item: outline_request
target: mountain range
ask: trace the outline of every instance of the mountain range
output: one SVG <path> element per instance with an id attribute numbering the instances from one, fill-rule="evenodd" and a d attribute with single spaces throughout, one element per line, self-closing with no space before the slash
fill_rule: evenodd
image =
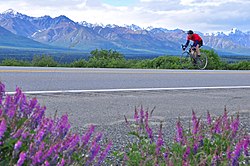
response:
<path id="1" fill-rule="evenodd" d="M 0 47 L 16 48 L 16 49 L 20 48 L 56 50 L 72 50 L 76 51 L 89 52 L 95 49 L 114 49 L 126 55 L 160 55 L 164 54 L 173 55 L 177 55 L 181 53 L 180 45 L 186 42 L 186 32 L 180 29 L 170 30 L 163 28 L 157 28 L 149 27 L 145 29 L 135 25 L 126 25 L 122 26 L 114 25 L 106 25 L 92 24 L 85 21 L 81 22 L 76 22 L 63 15 L 53 18 L 49 16 L 37 17 L 31 17 L 10 9 L 0 14 Z M 198 32 L 202 37 L 204 41 L 204 47 L 210 49 L 214 49 L 221 55 L 250 55 L 250 31 L 244 32 L 234 28 L 227 34 L 220 32 L 212 34 L 205 34 Z"/>

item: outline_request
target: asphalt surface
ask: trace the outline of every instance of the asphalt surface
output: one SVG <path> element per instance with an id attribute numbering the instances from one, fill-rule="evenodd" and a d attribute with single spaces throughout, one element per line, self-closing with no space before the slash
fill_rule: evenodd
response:
<path id="1" fill-rule="evenodd" d="M 47 114 L 52 117 L 57 109 L 59 115 L 67 113 L 74 126 L 85 126 L 90 124 L 101 125 L 113 125 L 118 123 L 124 121 L 124 115 L 129 119 L 133 119 L 133 116 L 135 107 L 140 108 L 142 105 L 145 110 L 151 111 L 155 106 L 155 108 L 152 119 L 153 118 L 160 121 L 167 121 L 170 119 L 176 119 L 177 117 L 186 118 L 190 118 L 193 109 L 199 116 L 206 117 L 207 110 L 213 115 L 222 115 L 225 107 L 232 114 L 239 112 L 243 114 L 245 120 L 250 118 L 250 89 L 223 89 L 219 90 L 181 90 L 159 91 L 128 92 L 83 93 L 75 94 L 55 94 L 29 95 L 32 97 L 37 97 L 41 104 L 46 105 L 47 109 Z"/>
<path id="2" fill-rule="evenodd" d="M 17 85 L 25 91 L 45 91 L 68 90 L 114 89 L 141 88 L 166 88 L 189 87 L 203 87 L 226 86 L 250 86 L 250 71 L 203 71 L 189 70 L 191 71 L 183 70 L 148 70 L 136 69 L 138 70 L 130 69 L 84 69 L 62 68 L 41 68 L 19 67 L 0 67 L 0 80 L 6 84 L 6 91 L 14 91 Z"/>

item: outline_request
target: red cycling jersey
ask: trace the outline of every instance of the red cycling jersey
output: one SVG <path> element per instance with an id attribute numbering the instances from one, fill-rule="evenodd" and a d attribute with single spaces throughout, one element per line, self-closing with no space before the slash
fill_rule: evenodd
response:
<path id="1" fill-rule="evenodd" d="M 203 39 L 197 34 L 193 34 L 192 37 L 188 36 L 187 35 L 187 40 L 197 41 L 201 41 Z"/>

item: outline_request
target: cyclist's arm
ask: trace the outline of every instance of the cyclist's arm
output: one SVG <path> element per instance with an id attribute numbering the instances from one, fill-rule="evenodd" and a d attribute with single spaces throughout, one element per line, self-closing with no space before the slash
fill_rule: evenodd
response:
<path id="1" fill-rule="evenodd" d="M 189 45 L 190 41 L 191 40 L 187 40 L 185 46 L 186 47 Z"/>

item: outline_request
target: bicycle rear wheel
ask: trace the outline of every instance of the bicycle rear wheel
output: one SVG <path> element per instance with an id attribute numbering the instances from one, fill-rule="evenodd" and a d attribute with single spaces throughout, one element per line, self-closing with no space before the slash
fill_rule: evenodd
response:
<path id="1" fill-rule="evenodd" d="M 208 61 L 207 56 L 205 53 L 201 53 L 201 56 L 196 58 L 197 63 L 197 67 L 202 70 L 206 68 L 207 66 Z"/>
<path id="2" fill-rule="evenodd" d="M 180 63 L 183 69 L 189 69 L 193 67 L 193 63 L 190 56 L 189 52 L 185 51 L 186 52 L 183 52 L 180 58 Z"/>

